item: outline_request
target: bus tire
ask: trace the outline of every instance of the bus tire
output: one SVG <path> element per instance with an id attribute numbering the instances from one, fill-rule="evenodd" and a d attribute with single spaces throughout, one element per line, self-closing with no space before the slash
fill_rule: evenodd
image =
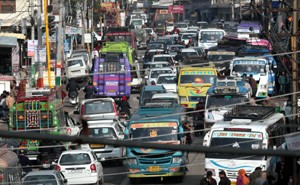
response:
<path id="1" fill-rule="evenodd" d="M 172 179 L 174 179 L 176 183 L 180 183 L 183 182 L 184 176 L 176 176 Z"/>
<path id="2" fill-rule="evenodd" d="M 140 179 L 138 178 L 130 178 L 130 183 L 132 184 L 136 184 L 140 183 Z"/>

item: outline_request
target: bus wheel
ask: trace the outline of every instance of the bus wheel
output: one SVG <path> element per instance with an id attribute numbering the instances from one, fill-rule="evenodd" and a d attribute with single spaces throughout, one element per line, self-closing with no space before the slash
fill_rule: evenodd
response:
<path id="1" fill-rule="evenodd" d="M 132 184 L 136 184 L 140 183 L 140 179 L 138 178 L 130 178 L 130 183 Z"/>
<path id="2" fill-rule="evenodd" d="M 176 183 L 180 183 L 183 182 L 184 176 L 176 176 L 173 178 Z"/>

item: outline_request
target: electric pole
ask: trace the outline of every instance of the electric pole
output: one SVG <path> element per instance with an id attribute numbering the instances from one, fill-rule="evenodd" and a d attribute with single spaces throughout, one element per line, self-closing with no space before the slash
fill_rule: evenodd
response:
<path id="1" fill-rule="evenodd" d="M 85 32 L 85 27 L 86 23 L 85 25 L 86 19 L 86 14 L 87 0 L 82 0 L 85 2 L 83 2 L 82 17 L 82 47 L 85 48 L 85 36 L 84 38 Z"/>
<path id="2" fill-rule="evenodd" d="M 35 40 L 35 17 L 34 6 L 35 8 L 34 4 L 34 0 L 32 0 L 30 1 L 31 13 L 31 40 Z M 33 57 L 35 56 L 31 57 L 31 73 L 30 84 L 29 82 L 30 86 L 30 87 L 34 86 L 35 82 L 35 72 L 36 74 L 35 67 L 35 57 Z M 22 78 L 21 80 L 23 80 Z"/>
<path id="3" fill-rule="evenodd" d="M 58 6 L 60 7 L 59 12 L 59 23 L 57 33 L 57 50 L 56 54 L 57 54 L 55 67 L 56 71 L 55 84 L 56 86 L 60 86 L 61 84 L 61 73 L 62 55 L 62 47 L 64 34 L 63 27 L 64 8 L 65 8 L 64 4 L 64 0 L 59 0 L 60 5 Z"/>
<path id="4" fill-rule="evenodd" d="M 298 53 L 293 53 L 292 56 L 293 61 L 292 62 L 292 86 L 293 94 L 292 98 L 293 108 L 292 107 L 293 113 L 293 121 L 295 126 L 296 126 L 297 122 L 297 115 L 296 117 L 297 111 L 297 96 L 296 92 L 298 91 L 298 79 L 297 75 L 298 67 Z M 296 52 L 298 49 L 297 45 L 298 46 L 297 42 L 298 38 L 297 39 L 298 27 L 298 2 L 299 1 L 295 0 L 293 2 L 293 16 L 292 20 L 293 24 L 292 23 L 293 29 L 291 40 L 291 48 L 293 52 Z M 292 127 L 294 132 L 296 127 Z"/>
<path id="5" fill-rule="evenodd" d="M 44 87 L 43 76 L 43 65 L 41 61 L 40 60 L 40 51 L 42 44 L 42 39 L 41 22 L 41 14 L 42 4 L 41 0 L 37 0 L 38 13 L 37 22 L 38 38 L 37 56 L 38 62 L 38 84 L 37 84 L 39 88 L 43 88 Z M 44 0 L 44 4 L 45 2 L 45 0 Z M 47 2 L 46 5 L 47 7 Z M 44 13 L 45 15 L 45 12 Z"/>
<path id="6" fill-rule="evenodd" d="M 91 58 L 93 58 L 94 44 L 93 39 L 94 41 L 93 37 L 94 25 L 94 0 L 92 0 L 92 8 L 90 9 L 91 13 Z"/>
<path id="7" fill-rule="evenodd" d="M 51 83 L 51 72 L 50 55 L 50 51 L 49 34 L 49 29 L 48 12 L 48 1 L 46 0 L 44 0 L 44 16 L 45 24 L 46 44 L 46 59 L 47 63 L 48 79 L 48 86 L 51 88 L 53 88 L 53 85 Z"/>

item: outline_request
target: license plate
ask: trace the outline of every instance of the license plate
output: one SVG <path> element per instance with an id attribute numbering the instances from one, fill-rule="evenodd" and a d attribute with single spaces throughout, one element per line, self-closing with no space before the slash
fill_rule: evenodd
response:
<path id="1" fill-rule="evenodd" d="M 110 93 L 114 93 L 116 91 L 114 90 L 109 90 Z"/>
<path id="2" fill-rule="evenodd" d="M 69 170 L 69 173 L 82 173 L 84 171 L 82 170 Z"/>
<path id="3" fill-rule="evenodd" d="M 150 166 L 149 169 L 150 172 L 159 172 L 160 170 L 160 166 Z"/>
<path id="4" fill-rule="evenodd" d="M 105 145 L 101 144 L 90 144 L 90 147 L 93 148 L 104 148 Z"/>

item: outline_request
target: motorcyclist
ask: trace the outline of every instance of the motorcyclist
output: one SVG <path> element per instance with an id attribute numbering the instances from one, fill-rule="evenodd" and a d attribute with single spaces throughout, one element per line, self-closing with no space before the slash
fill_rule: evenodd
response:
<path id="1" fill-rule="evenodd" d="M 89 81 L 88 85 L 84 87 L 84 90 L 83 90 L 85 93 L 85 99 L 91 99 L 93 98 L 93 94 L 96 93 L 97 93 L 97 89 L 94 87 L 91 81 Z"/>
<path id="2" fill-rule="evenodd" d="M 172 30 L 172 34 L 180 34 L 180 30 L 176 27 L 178 26 L 174 26 L 174 29 Z"/>
<path id="3" fill-rule="evenodd" d="M 127 114 L 129 118 L 131 115 L 130 111 L 131 107 L 128 102 L 127 99 L 127 97 L 125 96 L 123 96 L 121 101 L 119 102 L 119 106 L 120 112 L 123 112 Z"/>
<path id="4" fill-rule="evenodd" d="M 80 90 L 80 87 L 78 83 L 73 79 L 72 78 L 68 84 L 67 83 L 66 90 L 70 93 L 68 94 L 69 98 L 71 93 L 77 93 L 75 94 L 77 98 L 78 95 L 78 91 Z"/>
<path id="5" fill-rule="evenodd" d="M 19 151 L 19 156 L 18 154 L 19 161 L 22 167 L 22 171 L 27 174 L 28 173 L 32 171 L 32 167 L 31 169 L 32 164 L 28 157 L 25 155 L 25 151 L 23 149 Z"/>
<path id="6" fill-rule="evenodd" d="M 177 51 L 177 54 L 174 58 L 174 60 L 178 62 L 178 64 L 184 60 L 182 54 L 181 56 L 181 52 L 179 51 Z"/>
<path id="7" fill-rule="evenodd" d="M 204 134 L 202 133 L 204 132 L 199 130 L 204 129 L 204 113 L 205 105 L 203 101 L 201 99 L 196 105 L 195 109 L 194 110 L 195 112 L 193 113 L 194 129 L 198 132 L 195 132 L 195 135 L 198 136 Z"/>

